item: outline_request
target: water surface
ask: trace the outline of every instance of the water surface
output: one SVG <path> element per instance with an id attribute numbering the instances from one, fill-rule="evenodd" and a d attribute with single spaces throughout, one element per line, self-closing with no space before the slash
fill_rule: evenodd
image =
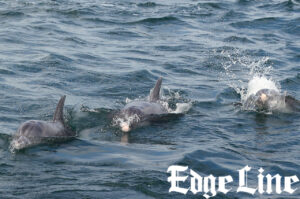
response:
<path id="1" fill-rule="evenodd" d="M 299 134 L 300 124 L 299 113 L 278 113 L 266 114 L 243 110 L 234 104 L 240 101 L 243 89 L 247 89 L 247 84 L 256 74 L 272 79 L 280 89 L 300 99 L 299 87 L 300 83 L 300 0 L 253 1 L 249 0 L 203 1 L 166 1 L 162 0 L 146 1 L 128 0 L 96 1 L 92 0 L 56 1 L 44 0 L 38 1 L 0 0 L 0 147 L 0 198 L 184 198 L 182 194 L 168 193 L 169 187 L 167 169 L 172 164 L 187 165 L 202 175 L 231 175 L 237 180 L 237 170 L 247 165 L 253 167 L 253 173 L 249 175 L 249 185 L 256 185 L 257 168 L 263 167 L 267 173 L 300 176 Z M 124 106 L 127 99 L 145 98 L 159 76 L 163 77 L 164 94 L 172 103 L 181 102 L 191 103 L 192 107 L 184 116 L 134 130 L 129 135 L 127 144 L 121 143 L 122 135 L 118 129 L 112 126 L 110 116 L 112 112 Z M 78 132 L 78 138 L 70 142 L 34 147 L 12 155 L 8 148 L 11 137 L 22 122 L 31 119 L 51 120 L 58 98 L 66 94 L 66 121 Z M 293 195 L 255 195 L 256 198 L 300 198 L 300 193 L 298 189 Z M 236 194 L 237 185 L 233 184 L 233 189 L 226 198 L 254 198 L 250 194 Z M 185 198 L 201 198 L 202 194 L 194 195 L 190 193 Z M 98 111 L 82 111 L 82 106 Z M 220 193 L 216 198 L 225 198 Z"/>

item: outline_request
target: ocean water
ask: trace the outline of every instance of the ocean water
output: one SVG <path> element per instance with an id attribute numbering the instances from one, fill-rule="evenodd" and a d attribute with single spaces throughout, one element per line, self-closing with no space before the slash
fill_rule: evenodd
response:
<path id="1" fill-rule="evenodd" d="M 118 0 L 103 1 L 87 0 L 42 0 L 38 1 L 20 0 L 0 1 L 0 165 L 0 198 L 196 198 L 202 198 L 203 193 L 182 195 L 178 193 L 169 193 L 170 184 L 166 179 L 171 175 L 166 171 L 170 165 L 185 165 L 203 176 L 213 175 L 217 176 L 232 175 L 234 179 L 229 194 L 218 194 L 215 198 L 300 198 L 300 188 L 294 194 L 257 194 L 236 193 L 238 170 L 248 165 L 253 169 L 248 175 L 248 184 L 253 187 L 257 186 L 257 170 L 261 167 L 268 173 L 274 175 L 278 173 L 283 176 L 300 175 L 300 114 L 279 112 L 263 113 L 246 110 L 236 104 L 242 101 L 248 90 L 248 83 L 254 78 L 263 78 L 279 90 L 300 99 L 300 0 L 272 0 L 268 1 L 246 0 L 207 1 L 183 0 L 168 1 L 164 0 L 143 1 L 133 0 L 124 1 Z M 51 120 L 57 102 L 61 95 L 67 95 L 65 113 L 66 121 L 78 134 L 76 139 L 62 143 L 51 143 L 34 147 L 12 154 L 9 149 L 10 140 L 22 122 L 32 119 Z M 163 98 L 174 113 L 182 113 L 156 123 L 133 130 L 126 138 L 112 123 L 112 114 L 124 106 L 128 101 L 147 97 L 159 76 L 163 78 Z M 254 90 L 264 86 L 258 83 L 250 87 Z M 185 182 L 182 186 L 189 187 Z"/>

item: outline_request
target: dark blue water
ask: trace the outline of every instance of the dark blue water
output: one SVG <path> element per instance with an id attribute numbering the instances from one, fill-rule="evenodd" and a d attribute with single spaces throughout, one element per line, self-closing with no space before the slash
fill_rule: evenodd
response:
<path id="1" fill-rule="evenodd" d="M 240 102 L 249 81 L 257 74 L 272 80 L 280 90 L 300 99 L 300 0 L 253 1 L 249 0 L 215 1 L 157 1 L 117 0 L 107 1 L 81 0 L 75 1 L 55 0 L 28 1 L 14 0 L 8 1 L 0 0 L 0 157 L 0 198 L 201 198 L 202 194 L 193 195 L 190 191 L 187 196 L 177 193 L 168 193 L 169 188 L 167 168 L 172 164 L 186 165 L 204 176 L 211 174 L 217 176 L 232 175 L 235 181 L 232 185 L 233 190 L 226 195 L 220 194 L 215 198 L 254 198 L 250 194 L 236 193 L 238 170 L 249 164 L 253 169 L 253 173 L 249 173 L 249 186 L 257 186 L 257 170 L 262 166 L 267 174 L 287 176 L 296 175 L 300 178 L 300 113 L 261 113 L 244 110 L 234 103 Z M 126 104 L 126 99 L 146 97 L 159 76 L 163 77 L 164 96 L 168 97 L 171 106 L 178 102 L 191 104 L 189 111 L 182 116 L 136 129 L 129 134 L 127 145 L 121 142 L 123 133 L 112 125 L 111 114 Z M 78 134 L 78 138 L 68 142 L 38 146 L 13 154 L 8 150 L 11 137 L 22 122 L 31 119 L 51 120 L 58 98 L 67 94 L 65 115 L 68 123 Z M 300 198 L 300 193 L 298 189 L 294 194 L 254 194 L 255 198 Z"/>

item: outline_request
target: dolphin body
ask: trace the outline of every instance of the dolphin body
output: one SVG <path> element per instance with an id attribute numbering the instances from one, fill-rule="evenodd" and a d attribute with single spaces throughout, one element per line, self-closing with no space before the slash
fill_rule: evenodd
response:
<path id="1" fill-rule="evenodd" d="M 32 146 L 47 142 L 48 141 L 60 141 L 75 137 L 76 133 L 73 132 L 66 127 L 63 120 L 63 112 L 64 104 L 66 96 L 62 96 L 57 105 L 56 110 L 53 117 L 53 121 L 49 121 L 33 120 L 27 121 L 20 125 L 15 136 L 13 138 L 10 145 L 10 149 L 13 151 L 23 149 Z"/>
<path id="2" fill-rule="evenodd" d="M 158 102 L 160 97 L 159 95 L 161 87 L 162 82 L 162 78 L 159 78 L 156 83 L 155 87 L 152 90 L 149 97 L 149 101 L 143 100 L 139 100 L 128 103 L 118 114 L 117 116 L 118 118 L 122 118 L 128 121 L 128 118 L 131 118 L 129 122 L 122 122 L 119 124 L 122 131 L 124 132 L 128 132 L 133 128 L 141 125 L 153 120 L 157 119 L 157 117 L 168 113 L 166 109 Z"/>
<path id="3" fill-rule="evenodd" d="M 247 99 L 244 104 L 245 109 L 255 109 L 261 111 L 277 110 L 281 110 L 283 109 L 287 111 L 293 112 L 294 111 L 300 111 L 300 101 L 297 100 L 291 96 L 288 95 L 288 96 L 280 94 L 278 91 L 271 89 L 261 89 L 255 94 L 250 95 Z"/>

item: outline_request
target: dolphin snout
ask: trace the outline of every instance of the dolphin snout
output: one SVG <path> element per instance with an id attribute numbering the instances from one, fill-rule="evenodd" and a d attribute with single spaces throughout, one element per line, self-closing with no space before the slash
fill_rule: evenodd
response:
<path id="1" fill-rule="evenodd" d="M 129 125 L 125 123 L 123 124 L 121 124 L 121 130 L 124 132 L 129 132 L 131 130 Z"/>
<path id="2" fill-rule="evenodd" d="M 270 99 L 268 95 L 264 93 L 261 93 L 256 101 L 256 106 L 257 108 L 262 110 L 269 109 L 269 101 Z"/>
<path id="3" fill-rule="evenodd" d="M 20 136 L 20 137 L 13 139 L 13 141 L 11 143 L 11 148 L 15 150 L 19 150 L 26 147 L 26 146 L 30 145 L 30 141 L 25 137 L 24 136 Z"/>
<path id="4" fill-rule="evenodd" d="M 264 103 L 268 100 L 268 96 L 264 93 L 262 93 L 260 97 L 260 100 Z"/>

